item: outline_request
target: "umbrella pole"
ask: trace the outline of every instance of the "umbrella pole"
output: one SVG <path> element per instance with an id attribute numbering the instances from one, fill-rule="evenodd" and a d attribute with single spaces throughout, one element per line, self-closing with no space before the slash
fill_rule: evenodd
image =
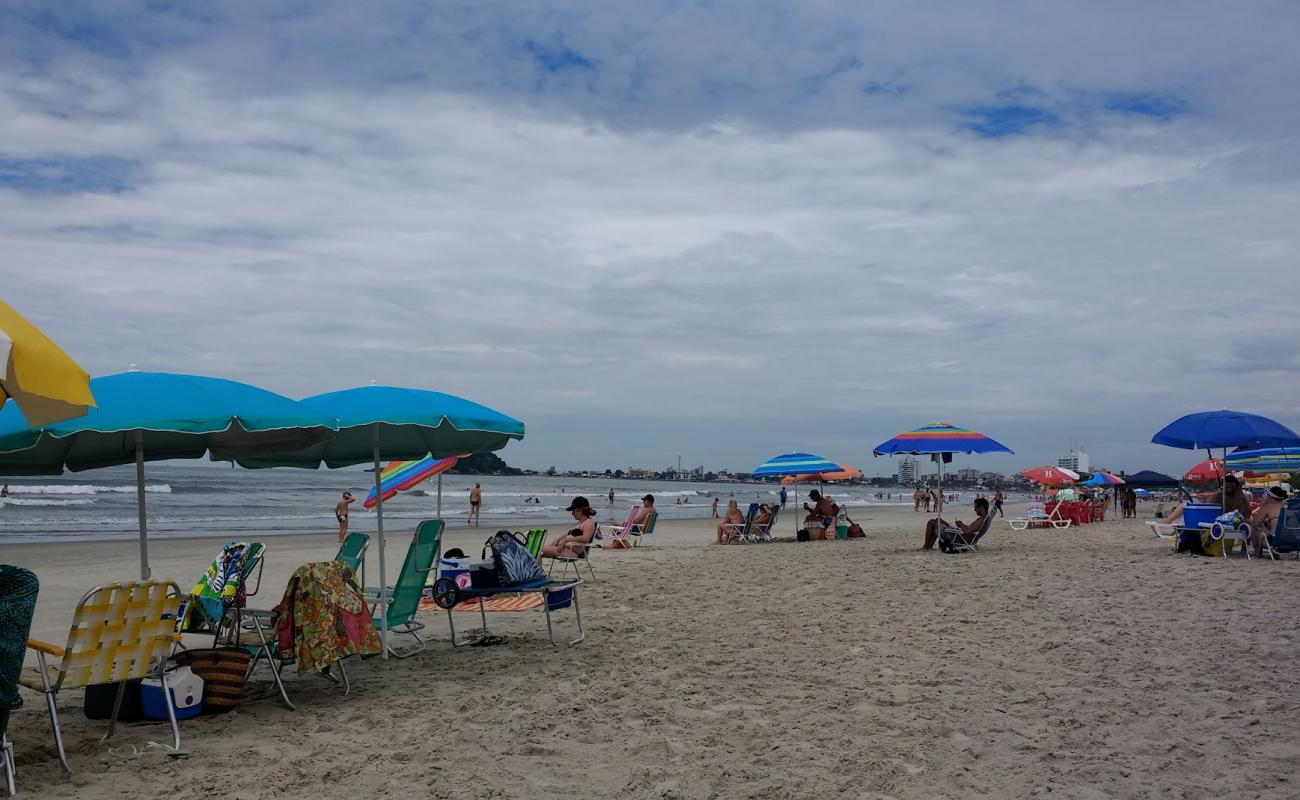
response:
<path id="1" fill-rule="evenodd" d="M 140 560 L 141 580 L 148 580 L 150 576 L 148 560 L 146 502 L 144 466 L 144 457 L 143 434 L 141 430 L 135 430 L 134 436 L 136 468 L 138 523 L 140 550 Z"/>
<path id="2" fill-rule="evenodd" d="M 439 473 L 437 481 L 437 518 L 442 519 L 442 490 L 443 478 L 441 473 Z"/>
<path id="3" fill-rule="evenodd" d="M 386 583 L 385 544 L 383 522 L 382 474 L 380 460 L 380 432 L 378 422 L 373 427 L 373 447 L 376 500 L 378 550 L 379 554 L 379 600 L 381 627 L 381 638 L 382 658 L 386 660 L 388 655 L 387 587 Z"/>

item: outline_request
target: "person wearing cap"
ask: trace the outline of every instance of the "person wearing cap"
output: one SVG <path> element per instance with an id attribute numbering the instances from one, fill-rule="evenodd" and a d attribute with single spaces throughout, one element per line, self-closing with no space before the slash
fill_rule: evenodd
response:
<path id="1" fill-rule="evenodd" d="M 1270 488 L 1264 500 L 1249 518 L 1250 529 L 1249 544 L 1254 547 L 1256 557 L 1262 554 L 1263 546 L 1272 536 L 1276 528 L 1278 519 L 1287 499 L 1287 492 L 1278 486 Z"/>
<path id="2" fill-rule="evenodd" d="M 633 524 L 639 527 L 642 532 L 652 516 L 655 512 L 655 497 L 651 494 L 646 494 L 642 499 L 643 506 Z"/>
<path id="3" fill-rule="evenodd" d="M 552 540 L 541 548 L 540 555 L 547 558 L 568 557 L 582 557 L 585 547 L 591 543 L 597 530 L 596 512 L 585 497 L 578 496 L 573 498 L 567 509 L 573 516 L 577 525 L 566 533 Z"/>

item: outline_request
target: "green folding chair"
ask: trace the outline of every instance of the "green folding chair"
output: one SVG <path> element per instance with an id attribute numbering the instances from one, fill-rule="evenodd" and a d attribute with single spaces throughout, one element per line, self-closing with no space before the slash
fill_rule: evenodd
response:
<path id="1" fill-rule="evenodd" d="M 547 534 L 547 529 L 535 529 L 528 532 L 526 544 L 526 548 L 531 555 L 535 558 L 539 557 L 540 551 Z"/>
<path id="2" fill-rule="evenodd" d="M 360 585 L 365 586 L 365 571 L 364 567 L 365 557 L 370 541 L 369 535 L 357 532 L 349 532 L 341 544 L 335 559 L 343 561 L 349 565 L 359 578 Z"/>
<path id="3" fill-rule="evenodd" d="M 387 652 L 398 658 L 404 658 L 424 650 L 425 643 L 418 633 L 425 626 L 415 618 L 430 573 L 435 570 L 440 553 L 440 541 L 444 526 L 443 520 L 433 519 L 420 522 L 413 537 L 397 580 L 387 591 L 389 598 L 386 615 L 389 637 L 385 644 Z M 379 616 L 378 587 L 365 589 L 368 600 L 373 600 L 372 611 L 376 628 L 382 630 L 383 617 Z M 412 636 L 418 644 L 401 652 L 391 645 L 392 634 Z"/>

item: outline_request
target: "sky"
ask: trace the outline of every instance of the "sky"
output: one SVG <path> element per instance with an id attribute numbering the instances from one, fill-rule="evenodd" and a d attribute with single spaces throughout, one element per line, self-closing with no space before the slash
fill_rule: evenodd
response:
<path id="1" fill-rule="evenodd" d="M 1008 471 L 1055 461 L 1072 437 L 1107 469 L 1184 471 L 1197 455 L 1149 444 L 1152 433 L 1185 412 L 1226 407 L 1263 413 L 1300 428 L 1300 318 L 1295 311 L 1300 223 L 1300 5 L 1289 2 L 938 2 L 714 2 L 587 0 L 543 3 L 155 2 L 11 3 L 0 6 L 0 281 L 4 296 L 96 375 L 138 368 L 222 375 L 297 396 L 375 381 L 458 393 L 525 420 L 529 434 L 500 455 L 524 468 L 697 465 L 746 470 L 775 453 L 804 450 L 887 475 L 895 466 L 870 448 L 900 431 L 937 420 L 982 430 L 1017 453 L 957 459 L 957 465 Z"/>

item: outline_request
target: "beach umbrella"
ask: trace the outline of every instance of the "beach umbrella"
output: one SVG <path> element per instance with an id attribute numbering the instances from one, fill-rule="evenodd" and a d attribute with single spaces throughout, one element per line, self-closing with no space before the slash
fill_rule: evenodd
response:
<path id="1" fill-rule="evenodd" d="M 754 469 L 751 474 L 755 477 L 779 477 L 829 474 L 843 471 L 844 466 L 823 457 L 807 453 L 796 452 L 778 455 L 767 460 Z M 798 522 L 796 513 L 795 530 L 798 531 Z M 796 505 L 798 502 L 798 492 L 796 484 Z"/>
<path id="2" fill-rule="evenodd" d="M 386 659 L 388 650 L 387 595 L 383 517 L 384 486 L 381 459 L 419 460 L 429 456 L 438 458 L 499 450 L 511 441 L 524 438 L 525 423 L 472 401 L 440 392 L 415 388 L 372 385 L 304 397 L 301 403 L 335 419 L 339 433 L 333 438 L 299 450 L 287 450 L 237 461 L 244 467 L 259 468 L 282 466 L 339 468 L 368 462 L 374 465 L 379 563 L 381 636 Z"/>
<path id="3" fill-rule="evenodd" d="M 1187 471 L 1183 476 L 1184 481 L 1195 484 L 1217 482 L 1224 478 L 1223 462 L 1217 458 L 1208 458 L 1198 463 Z"/>
<path id="4" fill-rule="evenodd" d="M 781 483 L 787 485 L 799 483 L 816 482 L 821 483 L 842 480 L 848 480 L 858 478 L 862 476 L 861 470 L 855 467 L 840 464 L 840 468 L 837 472 L 817 473 L 806 473 L 786 476 L 781 479 Z"/>
<path id="5" fill-rule="evenodd" d="M 971 454 L 1000 452 L 1013 453 L 1009 448 L 984 434 L 970 429 L 960 428 L 947 423 L 932 423 L 900 434 L 872 448 L 875 456 L 907 454 L 912 455 L 929 454 L 937 464 L 937 485 L 940 502 L 936 511 L 936 519 L 942 510 L 942 464 L 950 460 L 953 453 Z"/>
<path id="6" fill-rule="evenodd" d="M 1105 486 L 1116 485 L 1125 483 L 1124 479 L 1103 470 L 1097 470 L 1088 480 L 1083 481 L 1081 485 L 1090 486 Z"/>
<path id="7" fill-rule="evenodd" d="M 1300 449 L 1276 448 L 1255 448 L 1235 451 L 1227 454 L 1223 462 L 1228 470 L 1244 470 L 1261 473 L 1275 472 L 1284 472 L 1288 473 L 1300 471 Z"/>
<path id="8" fill-rule="evenodd" d="M 1024 469 L 1019 474 L 1034 482 L 1047 486 L 1064 486 L 1078 482 L 1080 476 L 1071 470 L 1052 466 L 1037 466 Z"/>
<path id="9" fill-rule="evenodd" d="M 1179 482 L 1177 478 L 1150 470 L 1144 470 L 1125 477 L 1125 486 L 1133 489 L 1166 488 L 1175 488 L 1179 486 Z"/>
<path id="10" fill-rule="evenodd" d="M 173 373 L 132 371 L 92 379 L 89 384 L 97 403 L 86 415 L 32 427 L 19 408 L 7 404 L 0 412 L 0 475 L 58 475 L 66 469 L 76 471 L 135 463 L 142 580 L 149 578 L 144 461 L 199 458 L 209 453 L 213 460 L 229 460 L 239 456 L 306 446 L 334 435 L 334 418 L 272 392 L 247 384 L 218 378 Z"/>
<path id="11" fill-rule="evenodd" d="M 1226 459 L 1228 448 L 1300 448 L 1300 435 L 1275 420 L 1251 413 L 1224 409 L 1215 411 L 1198 412 L 1181 417 L 1158 431 L 1152 438 L 1153 443 L 1184 449 L 1205 450 L 1208 457 L 1213 458 L 1212 449 L 1221 448 Z"/>
<path id="12" fill-rule="evenodd" d="M 87 408 L 95 405 L 95 399 L 89 385 L 89 374 L 39 329 L 5 302 L 0 299 L 0 406 L 8 405 L 10 398 L 21 408 L 27 425 L 36 426 L 86 414 Z"/>
<path id="13" fill-rule="evenodd" d="M 431 477 L 439 476 L 437 513 L 441 518 L 441 474 L 457 464 L 459 456 L 450 456 L 439 460 L 427 455 L 424 459 L 414 460 L 390 461 L 384 466 L 380 481 L 383 486 L 383 500 L 388 501 L 399 492 L 409 490 Z M 372 486 L 363 503 L 363 508 L 372 509 L 377 503 L 376 488 Z"/>

